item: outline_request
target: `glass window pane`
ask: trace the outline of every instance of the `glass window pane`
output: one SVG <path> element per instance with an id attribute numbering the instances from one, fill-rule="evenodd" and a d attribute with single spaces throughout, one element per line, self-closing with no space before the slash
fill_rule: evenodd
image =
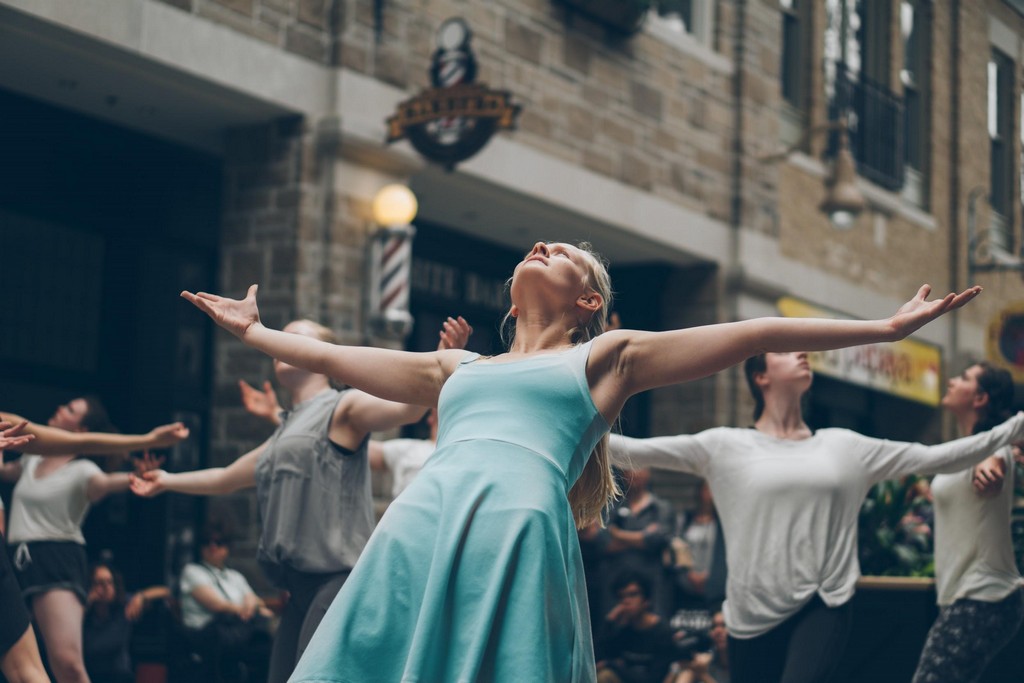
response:
<path id="1" fill-rule="evenodd" d="M 988 71 L 988 131 L 991 138 L 996 138 L 998 133 L 998 66 L 995 60 L 991 59 L 988 64 L 987 73 Z"/>

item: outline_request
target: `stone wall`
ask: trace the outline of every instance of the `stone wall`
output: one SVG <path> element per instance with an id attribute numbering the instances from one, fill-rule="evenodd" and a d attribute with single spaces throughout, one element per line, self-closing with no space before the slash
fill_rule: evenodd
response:
<path id="1" fill-rule="evenodd" d="M 304 58 L 326 64 L 332 61 L 336 51 L 337 28 L 340 20 L 340 2 L 336 0 L 155 0 L 175 7 L 205 19 L 225 26 Z"/>

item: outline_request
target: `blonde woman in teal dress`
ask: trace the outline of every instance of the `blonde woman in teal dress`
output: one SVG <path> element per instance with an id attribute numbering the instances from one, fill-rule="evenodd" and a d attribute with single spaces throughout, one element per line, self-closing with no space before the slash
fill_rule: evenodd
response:
<path id="1" fill-rule="evenodd" d="M 320 625 L 291 680 L 342 683 L 523 683 L 592 683 L 596 677 L 580 552 L 575 529 L 595 518 L 616 490 L 607 454 L 606 434 L 628 396 L 645 390 L 704 377 L 762 351 L 818 350 L 900 339 L 939 316 L 973 299 L 980 287 L 930 302 L 926 285 L 890 319 L 871 321 L 766 318 L 657 333 L 626 330 L 603 332 L 610 300 L 610 281 L 604 265 L 584 247 L 538 242 L 515 269 L 510 289 L 515 333 L 509 352 L 488 358 L 458 350 L 416 353 L 375 348 L 338 346 L 266 328 L 260 322 L 254 285 L 242 301 L 204 293 L 182 295 L 247 344 L 289 364 L 329 376 L 384 399 L 438 408 L 439 422 L 437 449 L 416 480 L 387 509 L 347 582 Z"/>

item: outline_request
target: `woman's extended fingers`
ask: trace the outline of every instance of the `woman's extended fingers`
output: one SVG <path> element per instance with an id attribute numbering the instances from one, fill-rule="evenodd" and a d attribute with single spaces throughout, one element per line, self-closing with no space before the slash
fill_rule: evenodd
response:
<path id="1" fill-rule="evenodd" d="M 983 290 L 983 288 L 979 286 L 973 286 L 957 295 L 951 294 L 949 295 L 952 299 L 948 310 L 953 310 L 961 307 L 968 303 L 979 295 Z"/>

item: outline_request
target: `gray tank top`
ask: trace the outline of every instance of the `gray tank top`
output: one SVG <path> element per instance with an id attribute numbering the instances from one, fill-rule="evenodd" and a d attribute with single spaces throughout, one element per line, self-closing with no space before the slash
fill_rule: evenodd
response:
<path id="1" fill-rule="evenodd" d="M 279 584 L 285 568 L 310 573 L 329 573 L 352 569 L 375 526 L 366 439 L 354 453 L 331 444 L 328 436 L 331 419 L 337 404 L 344 392 L 328 390 L 298 405 L 290 412 L 284 413 L 282 422 L 258 460 L 255 473 L 258 505 L 262 531 L 258 551 L 258 560 L 270 579 Z"/>

